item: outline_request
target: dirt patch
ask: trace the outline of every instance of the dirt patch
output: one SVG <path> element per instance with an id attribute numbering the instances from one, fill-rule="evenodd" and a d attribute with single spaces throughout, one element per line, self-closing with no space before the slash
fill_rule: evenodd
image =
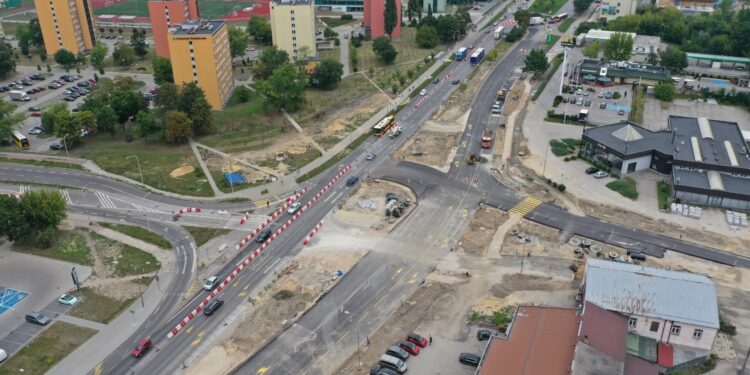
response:
<path id="1" fill-rule="evenodd" d="M 251 167 L 238 163 L 234 160 L 211 152 L 207 150 L 201 150 L 202 156 L 209 170 L 213 171 L 214 178 L 223 178 L 223 173 L 236 172 L 241 173 L 249 183 L 252 183 L 259 180 L 265 180 L 267 175 L 266 173 Z M 220 172 L 222 176 L 216 176 L 216 172 Z"/>
<path id="2" fill-rule="evenodd" d="M 502 283 L 493 285 L 490 290 L 493 296 L 497 298 L 504 298 L 516 291 L 521 290 L 529 291 L 534 290 L 547 290 L 552 289 L 552 277 L 546 277 L 533 275 L 517 274 L 508 274 L 503 276 Z"/>
<path id="3" fill-rule="evenodd" d="M 503 105 L 502 114 L 507 116 L 516 110 L 522 105 L 525 105 L 525 102 L 522 102 L 518 99 L 522 98 L 524 87 L 523 81 L 519 80 L 518 79 L 509 92 L 506 96 L 505 102 Z"/>
<path id="4" fill-rule="evenodd" d="M 468 226 L 463 233 L 458 243 L 458 251 L 466 254 L 480 256 L 486 255 L 490 244 L 498 227 L 508 219 L 509 215 L 505 212 L 489 206 L 486 206 L 477 210 Z"/>
<path id="5" fill-rule="evenodd" d="M 365 255 L 364 251 L 345 251 L 315 248 L 306 248 L 306 250 L 294 258 L 291 262 L 277 266 L 276 271 L 277 278 L 255 297 L 244 304 L 245 312 L 225 333 L 219 344 L 214 347 L 195 363 L 191 365 L 187 374 L 218 374 L 225 373 L 258 350 L 271 338 L 288 328 L 308 309 L 312 307 L 320 296 L 334 286 L 337 280 L 332 276 L 339 270 L 346 272 L 350 269 Z"/>
<path id="6" fill-rule="evenodd" d="M 496 64 L 492 63 L 484 63 L 473 69 L 476 70 L 471 80 L 466 83 L 462 83 L 458 90 L 455 90 L 451 96 L 445 101 L 441 105 L 434 113 L 431 119 L 444 121 L 456 121 L 467 112 L 470 110 L 470 107 L 482 86 L 481 83 L 485 81 L 489 75 L 495 68 Z"/>
<path id="7" fill-rule="evenodd" d="M 318 142 L 326 149 L 330 148 L 344 138 L 387 104 L 389 99 L 386 95 L 379 93 L 365 98 L 354 105 L 348 106 L 337 111 L 333 114 L 324 122 L 320 124 L 314 124 L 304 129 L 305 134 L 310 136 Z"/>
<path id="8" fill-rule="evenodd" d="M 371 229 L 383 236 L 391 230 L 399 222 L 399 218 L 385 215 L 386 199 L 386 193 L 394 193 L 398 199 L 403 201 L 408 200 L 410 203 L 400 215 L 404 217 L 409 214 L 416 204 L 416 197 L 410 189 L 395 183 L 383 180 L 370 180 L 359 185 L 356 190 L 340 207 L 334 214 L 334 219 L 344 224 Z"/>
<path id="9" fill-rule="evenodd" d="M 441 170 L 445 169 L 450 166 L 450 161 L 455 153 L 458 142 L 458 133 L 419 130 L 406 142 L 397 150 L 393 154 L 394 159 L 400 159 L 422 164 Z"/>
<path id="10" fill-rule="evenodd" d="M 195 171 L 195 167 L 187 165 L 175 169 L 168 175 L 173 178 L 177 178 L 193 172 Z"/>

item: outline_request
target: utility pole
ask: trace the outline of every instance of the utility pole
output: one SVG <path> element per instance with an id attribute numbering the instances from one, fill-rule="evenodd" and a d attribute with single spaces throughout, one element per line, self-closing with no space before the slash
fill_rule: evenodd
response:
<path id="1" fill-rule="evenodd" d="M 748 359 L 750 359 L 750 348 L 749 348 L 745 359 L 743 362 L 742 368 L 738 371 L 738 375 L 744 375 L 746 370 L 747 362 L 748 364 Z"/>

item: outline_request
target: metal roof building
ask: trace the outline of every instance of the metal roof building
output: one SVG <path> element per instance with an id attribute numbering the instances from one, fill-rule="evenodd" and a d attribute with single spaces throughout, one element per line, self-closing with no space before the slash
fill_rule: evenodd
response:
<path id="1" fill-rule="evenodd" d="M 714 328 L 719 328 L 717 297 L 715 283 L 705 276 L 638 265 L 593 259 L 589 258 L 585 276 L 585 301 L 608 310 L 685 323 Z"/>

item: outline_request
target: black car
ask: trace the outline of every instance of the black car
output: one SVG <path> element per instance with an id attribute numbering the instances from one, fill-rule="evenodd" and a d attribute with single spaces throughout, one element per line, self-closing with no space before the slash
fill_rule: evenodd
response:
<path id="1" fill-rule="evenodd" d="M 480 341 L 488 340 L 492 335 L 491 331 L 486 329 L 481 329 L 477 331 L 477 339 Z"/>
<path id="2" fill-rule="evenodd" d="M 220 299 L 213 299 L 204 309 L 204 315 L 209 316 L 210 316 L 223 305 L 224 301 Z"/>
<path id="3" fill-rule="evenodd" d="M 359 180 L 360 179 L 356 176 L 352 176 L 348 178 L 346 182 L 346 186 L 354 186 Z"/>
<path id="4" fill-rule="evenodd" d="M 480 361 L 481 360 L 479 356 L 471 353 L 461 353 L 459 357 L 459 361 L 462 363 L 476 367 L 479 365 Z"/>
<path id="5" fill-rule="evenodd" d="M 590 167 L 585 170 L 586 175 L 587 174 L 593 174 L 599 171 L 597 168 L 593 167 Z"/>
<path id="6" fill-rule="evenodd" d="M 458 85 L 460 82 L 460 80 L 458 79 L 454 79 L 452 82 L 453 85 Z"/>
<path id="7" fill-rule="evenodd" d="M 75 100 L 75 98 L 71 96 L 67 96 L 62 99 L 69 102 L 71 102 Z"/>
<path id="8" fill-rule="evenodd" d="M 50 145 L 50 149 L 53 150 L 61 150 L 65 147 L 62 144 L 58 143 L 53 143 Z"/>
<path id="9" fill-rule="evenodd" d="M 28 108 L 28 111 L 31 112 L 40 112 L 41 110 L 40 108 L 35 106 L 32 106 Z"/>
<path id="10" fill-rule="evenodd" d="M 271 236 L 272 232 L 271 230 L 267 229 L 266 230 L 259 232 L 256 238 L 256 242 L 259 243 L 261 243 L 265 241 Z"/>

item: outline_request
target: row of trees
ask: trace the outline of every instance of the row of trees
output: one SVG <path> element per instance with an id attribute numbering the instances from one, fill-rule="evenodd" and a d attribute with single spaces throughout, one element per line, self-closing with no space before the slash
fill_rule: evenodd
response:
<path id="1" fill-rule="evenodd" d="M 146 34 L 145 30 L 133 29 L 129 43 L 118 43 L 115 48 L 112 54 L 112 62 L 117 65 L 124 67 L 130 66 L 138 59 L 143 60 L 148 55 L 149 51 L 145 38 Z M 86 64 L 86 56 L 83 54 L 75 55 L 66 49 L 59 49 L 54 56 L 54 60 L 63 67 L 68 70 L 78 65 L 82 66 Z M 97 42 L 90 52 L 89 59 L 91 66 L 98 70 L 100 74 L 104 74 L 104 68 L 109 49 L 105 43 Z"/>
<path id="2" fill-rule="evenodd" d="M 57 234 L 57 227 L 66 216 L 67 209 L 65 200 L 59 192 L 51 190 L 42 190 L 40 191 L 30 191 L 24 194 L 20 200 L 8 195 L 0 195 L 0 210 L 3 214 L 0 218 L 0 237 L 7 236 L 10 241 L 23 242 L 32 242 L 39 247 L 48 248 Z"/>
<path id="3" fill-rule="evenodd" d="M 628 61 L 632 53 L 633 43 L 633 39 L 630 35 L 619 32 L 615 32 L 608 41 L 604 42 L 604 50 L 603 59 L 607 61 Z M 647 57 L 647 62 L 652 65 L 662 65 L 674 71 L 679 71 L 687 67 L 688 63 L 687 58 L 687 54 L 678 47 L 671 45 L 660 51 L 659 54 L 652 53 Z M 582 51 L 583 55 L 590 58 L 597 58 L 601 47 L 600 41 L 593 41 L 586 46 Z"/>

